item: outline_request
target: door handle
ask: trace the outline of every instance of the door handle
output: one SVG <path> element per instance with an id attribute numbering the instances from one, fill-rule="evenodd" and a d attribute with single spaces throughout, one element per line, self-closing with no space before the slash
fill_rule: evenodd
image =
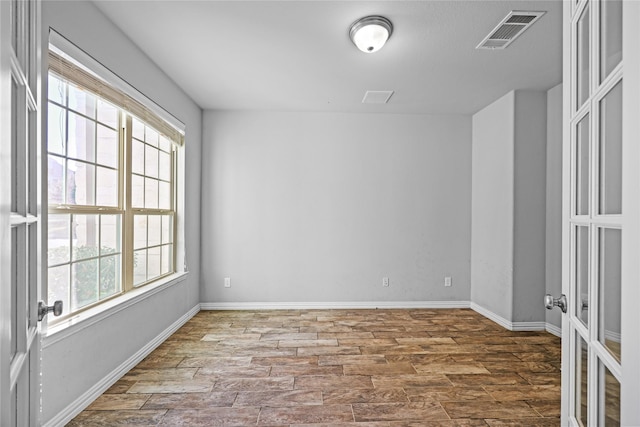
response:
<path id="1" fill-rule="evenodd" d="M 60 300 L 54 302 L 53 306 L 47 306 L 43 300 L 38 303 L 38 321 L 42 321 L 49 312 L 53 312 L 54 316 L 60 316 L 63 311 L 63 302 Z"/>
<path id="2" fill-rule="evenodd" d="M 563 313 L 567 313 L 567 302 L 566 297 L 563 293 L 559 298 L 555 299 L 550 294 L 546 294 L 544 298 L 545 307 L 549 310 L 556 306 L 560 308 Z"/>

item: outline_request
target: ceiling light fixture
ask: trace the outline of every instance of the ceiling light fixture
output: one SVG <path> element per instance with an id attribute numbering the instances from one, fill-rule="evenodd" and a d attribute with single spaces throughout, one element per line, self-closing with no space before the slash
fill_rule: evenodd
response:
<path id="1" fill-rule="evenodd" d="M 380 16 L 368 16 L 358 20 L 351 25 L 349 35 L 352 41 L 360 51 L 367 53 L 372 53 L 377 51 L 382 48 L 391 35 L 393 30 L 393 25 L 387 18 Z"/>

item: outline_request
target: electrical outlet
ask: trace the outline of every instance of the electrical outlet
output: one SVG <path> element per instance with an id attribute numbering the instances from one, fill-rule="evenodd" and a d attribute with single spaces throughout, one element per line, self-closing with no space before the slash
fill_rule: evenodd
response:
<path id="1" fill-rule="evenodd" d="M 383 287 L 389 287 L 389 278 L 387 277 L 383 277 L 382 282 Z"/>
<path id="2" fill-rule="evenodd" d="M 450 276 L 446 276 L 444 279 L 444 285 L 445 287 L 449 287 L 453 285 L 452 284 L 451 277 Z"/>
<path id="3" fill-rule="evenodd" d="M 228 288 L 231 287 L 230 279 L 231 278 L 227 277 L 225 278 L 224 279 L 224 287 Z"/>

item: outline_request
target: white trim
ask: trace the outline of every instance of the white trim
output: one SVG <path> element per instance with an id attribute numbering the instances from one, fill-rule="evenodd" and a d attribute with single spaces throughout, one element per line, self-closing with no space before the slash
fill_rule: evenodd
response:
<path id="1" fill-rule="evenodd" d="M 54 427 L 63 426 L 75 417 L 87 407 L 125 374 L 139 363 L 149 354 L 188 321 L 200 311 L 199 305 L 196 305 L 137 352 L 93 386 L 45 424 L 44 427 Z"/>
<path id="2" fill-rule="evenodd" d="M 545 327 L 546 331 L 558 337 L 562 338 L 562 328 L 553 324 L 549 323 L 546 323 Z"/>
<path id="3" fill-rule="evenodd" d="M 147 286 L 139 288 L 104 303 L 98 305 L 94 308 L 81 312 L 77 315 L 50 327 L 43 333 L 42 348 L 45 348 L 103 320 L 164 290 L 178 283 L 183 282 L 186 278 L 189 272 L 182 272 L 171 276 L 168 278 Z"/>
<path id="4" fill-rule="evenodd" d="M 374 309 L 378 308 L 383 309 L 439 308 L 470 308 L 470 301 L 381 301 L 361 302 L 353 301 L 351 302 L 240 302 L 200 303 L 200 310 L 267 310 L 290 309 Z"/>
<path id="5" fill-rule="evenodd" d="M 470 308 L 505 328 L 512 331 L 542 331 L 546 330 L 546 323 L 542 321 L 532 322 L 512 322 L 481 306 L 473 302 L 470 303 Z"/>

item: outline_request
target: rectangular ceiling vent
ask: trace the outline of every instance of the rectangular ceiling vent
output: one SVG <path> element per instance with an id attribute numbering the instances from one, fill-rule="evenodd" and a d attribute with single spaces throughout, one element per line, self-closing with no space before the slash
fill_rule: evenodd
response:
<path id="1" fill-rule="evenodd" d="M 510 44 L 545 13 L 544 11 L 511 11 L 482 41 L 475 49 L 504 49 Z"/>
<path id="2" fill-rule="evenodd" d="M 394 93 L 394 91 L 367 91 L 364 96 L 362 103 L 365 104 L 386 104 Z"/>

